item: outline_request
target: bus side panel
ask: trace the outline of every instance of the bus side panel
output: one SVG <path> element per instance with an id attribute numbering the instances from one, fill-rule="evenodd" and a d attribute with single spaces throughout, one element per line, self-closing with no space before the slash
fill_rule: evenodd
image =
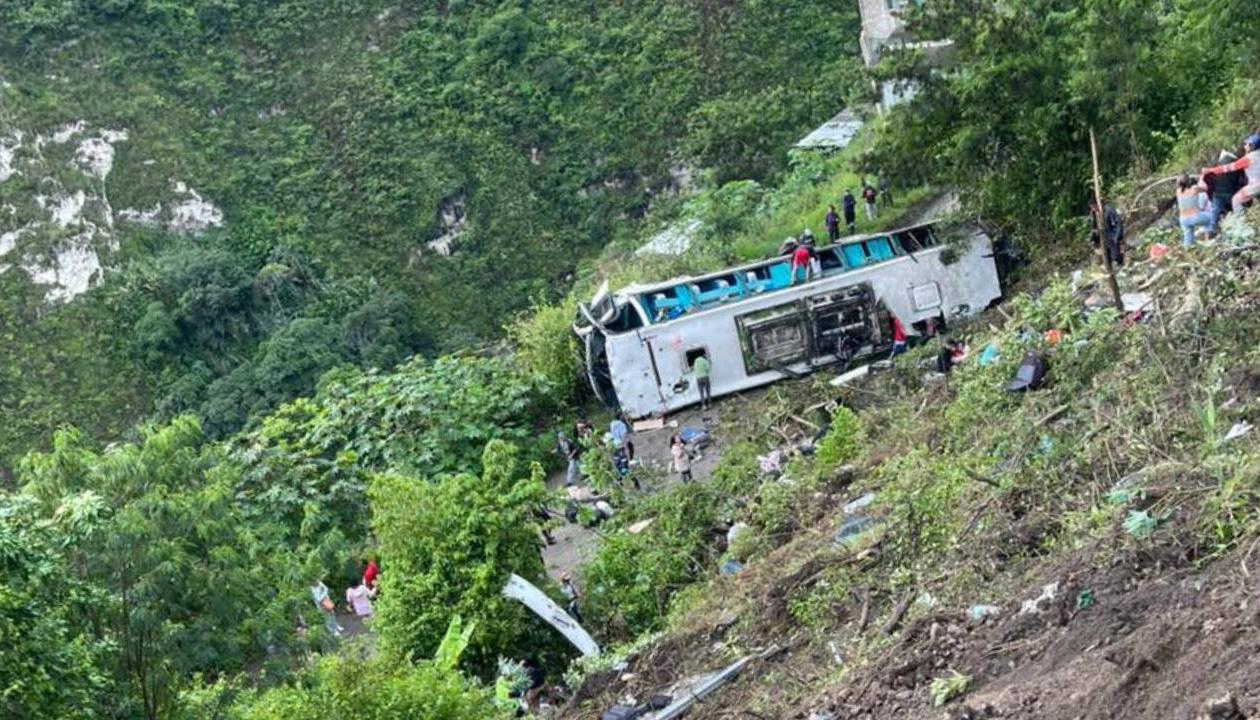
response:
<path id="1" fill-rule="evenodd" d="M 632 418 L 665 413 L 697 403 L 700 397 L 689 368 L 688 351 L 704 350 L 712 362 L 711 387 L 714 398 L 782 380 L 786 374 L 777 370 L 746 372 L 744 354 L 736 324 L 736 316 L 762 311 L 803 297 L 867 282 L 874 291 L 874 302 L 881 303 L 909 329 L 913 323 L 943 315 L 951 318 L 955 309 L 965 305 L 962 314 L 976 314 L 1001 297 L 1000 285 L 989 239 L 978 232 L 968 246 L 959 247 L 957 261 L 947 264 L 941 261 L 941 249 L 934 248 L 884 264 L 875 265 L 832 280 L 802 287 L 800 293 L 767 296 L 763 300 L 682 316 L 666 325 L 608 336 L 609 369 L 623 410 Z M 939 297 L 939 301 L 916 305 L 916 289 L 935 285 L 931 292 L 919 292 L 918 299 Z M 813 369 L 807 361 L 789 366 L 794 373 L 808 372 Z M 826 363 L 826 356 L 814 359 Z"/>

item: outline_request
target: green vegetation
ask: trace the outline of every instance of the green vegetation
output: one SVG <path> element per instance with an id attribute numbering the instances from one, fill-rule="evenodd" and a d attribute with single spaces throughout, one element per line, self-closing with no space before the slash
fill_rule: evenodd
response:
<path id="1" fill-rule="evenodd" d="M 923 90 L 914 101 L 893 112 L 873 154 L 896 174 L 923 172 L 929 180 L 964 190 L 962 200 L 983 217 L 1025 234 L 1027 240 L 1060 241 L 1073 231 L 1068 221 L 1084 213 L 1090 184 L 1089 128 L 1096 129 L 1103 173 L 1108 182 L 1130 172 L 1141 179 L 1173 157 L 1195 169 L 1214 158 L 1221 144 L 1234 149 L 1256 121 L 1245 114 L 1213 113 L 1213 105 L 1242 108 L 1226 97 L 1243 89 L 1234 79 L 1251 76 L 1247 69 L 1260 50 L 1253 29 L 1255 10 L 1236 0 L 1161 3 L 1096 0 L 1033 0 L 1016 4 L 981 0 L 935 0 L 913 7 L 909 26 L 922 38 L 952 38 L 951 73 L 933 73 L 921 51 L 893 52 L 877 71 L 881 78 L 916 79 Z M 1181 145 L 1194 151 L 1179 154 L 1174 147 L 1201 124 L 1228 119 L 1228 128 L 1215 133 L 1211 144 Z"/>
<path id="2" fill-rule="evenodd" d="M 399 656 L 428 656 L 434 651 L 453 615 L 469 618 L 476 624 L 469 663 L 487 674 L 494 669 L 497 657 L 534 657 L 556 644 L 551 633 L 531 620 L 529 611 L 500 594 L 508 575 L 514 573 L 541 585 L 544 579 L 538 532 L 530 521 L 545 492 L 541 467 L 534 463 L 527 478 L 522 477 L 515 449 L 499 440 L 486 445 L 481 477 L 463 473 L 426 483 L 395 476 L 379 476 L 370 491 L 374 532 L 379 540 L 381 561 L 390 570 L 383 581 L 383 596 L 377 621 L 385 650 Z"/>
<path id="3" fill-rule="evenodd" d="M 689 172 L 708 171 L 716 184 L 735 179 L 774 180 L 786 166 L 786 146 L 843 107 L 858 83 L 856 6 L 754 1 L 735 3 L 442 2 L 415 7 L 383 0 L 253 3 L 228 0 L 19 0 L 0 7 L 0 139 L 25 134 L 18 160 L 30 157 L 32 137 L 83 119 L 90 128 L 126 129 L 102 192 L 114 210 L 150 208 L 167 198 L 173 180 L 185 182 L 224 212 L 224 225 L 190 241 L 162 228 L 115 222 L 116 250 L 100 245 L 110 270 L 101 286 L 70 305 L 48 309 L 21 271 L 0 276 L 0 333 L 7 345 L 0 402 L 24 411 L 0 433 L 0 464 L 10 465 L 63 424 L 74 424 L 96 438 L 117 438 L 134 421 L 196 412 L 209 433 L 223 437 L 292 397 L 310 393 L 320 373 L 342 363 L 385 369 L 410 356 L 462 350 L 498 336 L 507 319 L 539 297 L 548 303 L 566 295 L 574 270 L 612 241 L 638 236 L 636 220 L 655 204 L 669 205 Z M 35 200 L 41 179 L 18 173 L 0 184 L 0 193 L 23 221 L 47 215 Z M 44 160 L 66 191 L 96 190 L 85 176 L 64 177 L 52 154 L 73 158 L 74 145 L 47 145 Z M 426 247 L 458 223 L 464 223 L 449 258 Z M 47 253 L 59 239 L 22 236 L 23 252 Z"/>
<path id="4" fill-rule="evenodd" d="M 534 660 L 557 678 L 574 654 L 549 627 L 499 592 L 511 572 L 551 590 L 539 551 L 539 512 L 555 429 L 587 410 L 581 357 L 570 329 L 577 298 L 597 286 L 699 271 L 766 255 L 805 226 L 821 235 L 823 212 L 861 178 L 888 174 L 899 202 L 860 232 L 891 223 L 938 188 L 957 189 L 970 209 L 1046 258 L 1074 251 L 1088 173 L 1087 130 L 1097 128 L 1109 188 L 1140 187 L 1151 174 L 1195 166 L 1254 125 L 1255 82 L 1236 79 L 1258 50 L 1254 37 L 1216 19 L 1254 11 L 1244 0 L 1185 3 L 935 0 L 909 12 L 920 35 L 956 39 L 953 71 L 930 74 L 918 54 L 892 54 L 870 79 L 856 65 L 856 8 L 795 2 L 441 2 L 418 10 L 375 1 L 22 0 L 0 7 L 0 139 L 49 133 L 74 120 L 129 130 L 103 191 L 114 208 L 147 208 L 183 181 L 223 208 L 226 224 L 197 235 L 118 222 L 102 282 L 77 300 L 52 304 L 20 269 L 0 273 L 0 403 L 9 410 L 0 433 L 0 710 L 5 716 L 229 720 L 349 716 L 467 720 L 506 716 L 489 687 L 501 661 Z M 961 605 L 1034 573 L 1040 560 L 1170 546 L 1199 564 L 1233 551 L 1260 531 L 1260 454 L 1251 435 L 1226 435 L 1255 412 L 1259 284 L 1242 249 L 1180 256 L 1152 288 L 1167 302 L 1151 324 L 1127 323 L 1109 308 L 1085 313 L 1077 287 L 1059 276 L 958 333 L 1000 352 L 992 365 L 964 364 L 941 386 L 925 386 L 918 366 L 938 349 L 930 343 L 905 355 L 865 393 L 806 382 L 769 390 L 751 412 L 724 415 L 724 454 L 708 481 L 640 495 L 616 484 L 609 463 L 589 463 L 590 483 L 618 505 L 592 561 L 576 573 L 599 641 L 638 651 L 674 634 L 704 636 L 706 664 L 720 623 L 723 653 L 760 650 L 789 635 L 817 661 L 846 641 L 847 673 L 888 641 L 864 634 L 875 619 L 919 616 L 921 605 Z M 923 91 L 836 155 L 785 152 L 788 143 L 884 78 L 917 78 Z M 306 588 L 321 578 L 340 599 L 351 559 L 379 555 L 383 582 L 369 643 L 330 638 Z M 82 180 L 14 175 L 0 182 L 8 218 L 40 218 L 43 186 L 96 191 Z M 1009 395 L 1002 386 L 1029 350 L 1052 357 L 1051 385 L 1035 394 Z M 692 250 L 679 258 L 632 255 L 663 224 L 696 222 Z M 980 679 L 951 670 L 929 686 L 937 706 L 959 696 Z M 836 542 L 848 501 L 866 498 L 859 535 Z M 798 413 L 834 399 L 825 437 Z M 18 239 L 47 254 L 65 240 L 48 228 Z M 464 215 L 452 258 L 427 248 Z M 766 472 L 759 456 L 788 444 L 806 449 Z M 51 143 L 46 165 L 72 166 L 74 148 Z M 786 442 L 784 424 L 811 428 Z M 1140 242 L 1170 239 L 1156 226 Z M 736 624 L 705 613 L 736 611 Z"/>

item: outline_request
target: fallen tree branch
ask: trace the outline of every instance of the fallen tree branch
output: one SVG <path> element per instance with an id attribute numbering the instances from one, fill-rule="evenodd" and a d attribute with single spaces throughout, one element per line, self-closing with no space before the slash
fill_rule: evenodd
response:
<path id="1" fill-rule="evenodd" d="M 898 604 L 894 609 L 892 614 L 881 629 L 882 634 L 887 635 L 891 635 L 901 623 L 916 595 L 912 592 L 906 595 Z"/>

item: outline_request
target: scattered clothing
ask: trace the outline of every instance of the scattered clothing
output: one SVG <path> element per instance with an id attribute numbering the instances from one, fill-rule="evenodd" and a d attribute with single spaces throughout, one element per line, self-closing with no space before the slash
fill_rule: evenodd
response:
<path id="1" fill-rule="evenodd" d="M 984 367 L 992 364 L 1000 359 L 1000 353 L 997 346 L 990 342 L 983 350 L 978 360 L 980 366 Z"/>

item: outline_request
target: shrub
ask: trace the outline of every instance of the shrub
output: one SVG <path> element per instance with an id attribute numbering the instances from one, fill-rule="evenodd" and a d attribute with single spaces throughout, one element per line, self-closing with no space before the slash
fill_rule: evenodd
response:
<path id="1" fill-rule="evenodd" d="M 816 461 L 819 471 L 824 472 L 832 471 L 844 463 L 852 461 L 860 455 L 865 437 L 864 427 L 858 415 L 847 407 L 841 406 L 834 411 L 830 424 L 829 432 L 818 445 L 816 452 Z"/>
<path id="2" fill-rule="evenodd" d="M 468 650 L 471 666 L 482 673 L 492 672 L 498 656 L 535 656 L 555 640 L 554 634 L 530 621 L 527 609 L 501 596 L 501 590 L 512 572 L 540 585 L 545 577 L 533 511 L 544 496 L 542 468 L 533 464 L 528 479 L 520 476 L 516 449 L 502 441 L 491 441 L 485 448 L 481 477 L 463 473 L 430 482 L 394 475 L 378 476 L 370 490 L 374 530 L 378 538 L 381 563 L 389 571 L 382 574 L 382 596 L 376 621 L 383 648 L 400 656 L 430 656 L 435 652 L 453 616 L 459 615 L 477 624 Z"/>

